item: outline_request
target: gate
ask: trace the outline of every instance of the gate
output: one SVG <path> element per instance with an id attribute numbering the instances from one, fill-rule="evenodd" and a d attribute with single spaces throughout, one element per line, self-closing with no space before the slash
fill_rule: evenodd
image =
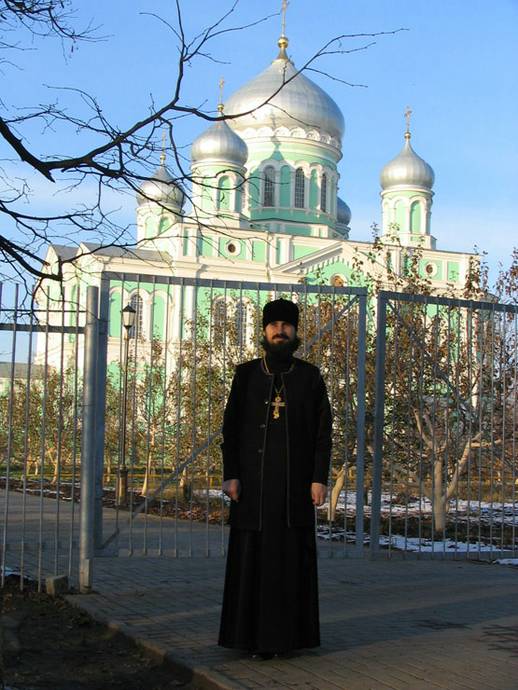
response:
<path id="1" fill-rule="evenodd" d="M 322 368 L 334 414 L 334 444 L 330 491 L 333 501 L 316 515 L 321 555 L 358 555 L 363 552 L 364 414 L 366 311 L 366 290 L 357 288 L 208 280 L 158 276 L 107 273 L 102 276 L 100 321 L 109 324 L 105 338 L 100 341 L 100 362 L 106 362 L 105 408 L 107 421 L 103 449 L 102 471 L 98 472 L 96 495 L 104 497 L 102 537 L 97 529 L 97 555 L 141 556 L 156 555 L 179 557 L 225 555 L 228 503 L 221 491 L 222 473 L 220 433 L 224 408 L 236 363 L 261 355 L 262 309 L 265 302 L 280 296 L 297 300 L 300 310 L 301 356 Z M 126 306 L 134 308 L 133 322 L 125 325 L 120 316 Z M 97 524 L 101 508 L 97 507 Z"/>
<path id="2" fill-rule="evenodd" d="M 376 387 L 371 541 L 373 553 L 385 548 L 390 556 L 413 552 L 421 556 L 480 558 L 516 554 L 518 468 L 518 410 L 517 399 L 518 377 L 518 306 L 388 292 L 381 292 L 377 307 Z"/>

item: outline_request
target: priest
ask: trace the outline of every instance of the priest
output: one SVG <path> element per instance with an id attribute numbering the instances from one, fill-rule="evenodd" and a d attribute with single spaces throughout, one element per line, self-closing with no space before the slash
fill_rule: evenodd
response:
<path id="1" fill-rule="evenodd" d="M 250 651 L 255 657 L 264 659 L 296 649 L 317 647 L 320 643 L 316 547 L 315 538 L 315 508 L 325 502 L 331 449 L 331 412 L 325 385 L 318 368 L 293 355 L 301 343 L 297 333 L 299 314 L 298 306 L 290 300 L 278 299 L 266 304 L 263 311 L 263 357 L 237 365 L 224 415 L 222 452 L 224 472 L 223 491 L 231 498 L 229 542 L 219 642 L 221 646 Z"/>

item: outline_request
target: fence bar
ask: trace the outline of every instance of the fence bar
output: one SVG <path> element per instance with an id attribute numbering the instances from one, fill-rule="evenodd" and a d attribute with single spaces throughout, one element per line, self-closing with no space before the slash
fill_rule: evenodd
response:
<path id="1" fill-rule="evenodd" d="M 79 580 L 81 593 L 87 593 L 91 591 L 93 576 L 94 537 L 95 521 L 96 437 L 96 404 L 97 382 L 98 346 L 99 325 L 98 320 L 98 308 L 99 296 L 97 287 L 89 286 L 87 290 L 84 359 L 83 409 L 81 471 L 80 543 Z"/>
<path id="2" fill-rule="evenodd" d="M 376 351 L 375 386 L 374 431 L 374 448 L 372 480 L 371 517 L 370 542 L 371 555 L 375 555 L 379 550 L 380 517 L 381 507 L 382 471 L 383 454 L 384 432 L 385 373 L 386 333 L 386 315 L 387 301 L 382 292 L 377 300 L 377 328 Z"/>
<path id="3" fill-rule="evenodd" d="M 357 417 L 356 424 L 357 440 L 356 445 L 357 449 L 356 460 L 356 522 L 355 526 L 356 534 L 355 552 L 357 556 L 363 555 L 364 547 L 364 494 L 365 472 L 365 374 L 366 352 L 366 329 L 367 295 L 360 295 L 358 299 L 359 303 L 358 326 L 358 358 L 357 363 L 358 369 L 357 392 Z"/>

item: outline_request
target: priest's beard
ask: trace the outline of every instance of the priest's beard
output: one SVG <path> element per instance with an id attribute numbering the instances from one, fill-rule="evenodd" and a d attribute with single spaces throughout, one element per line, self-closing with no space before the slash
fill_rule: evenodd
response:
<path id="1" fill-rule="evenodd" d="M 267 354 L 275 360 L 284 361 L 289 360 L 293 354 L 298 348 L 301 342 L 300 338 L 296 334 L 292 339 L 277 336 L 273 341 L 269 341 L 266 337 L 262 337 L 261 344 Z"/>

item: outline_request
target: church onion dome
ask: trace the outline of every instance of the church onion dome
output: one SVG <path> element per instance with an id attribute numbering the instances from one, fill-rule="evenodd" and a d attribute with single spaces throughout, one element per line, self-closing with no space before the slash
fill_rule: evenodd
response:
<path id="1" fill-rule="evenodd" d="M 181 210 L 185 197 L 185 193 L 181 187 L 170 174 L 165 166 L 165 161 L 162 161 L 160 165 L 153 174 L 150 179 L 144 182 L 137 193 L 137 198 L 138 206 L 150 202 L 156 202 L 171 207 L 177 210 Z"/>
<path id="2" fill-rule="evenodd" d="M 290 129 L 301 128 L 308 130 L 316 130 L 341 142 L 344 131 L 344 120 L 340 109 L 330 96 L 322 89 L 302 73 L 297 74 L 297 69 L 286 54 L 287 38 L 281 37 L 279 44 L 281 50 L 278 56 L 267 69 L 235 92 L 226 102 L 225 111 L 226 115 L 236 115 L 240 113 L 249 113 L 228 122 L 230 126 L 239 131 L 253 128 L 270 127 L 273 131 L 283 126 Z M 284 87 L 282 85 L 293 77 Z"/>
<path id="3" fill-rule="evenodd" d="M 400 186 L 408 186 L 425 188 L 431 190 L 434 183 L 434 172 L 430 165 L 415 153 L 410 143 L 411 136 L 409 130 L 405 134 L 405 143 L 399 154 L 382 169 L 380 177 L 380 182 L 383 190 Z"/>
<path id="4" fill-rule="evenodd" d="M 337 199 L 337 224 L 349 226 L 351 219 L 351 211 L 347 203 L 339 197 Z"/>
<path id="5" fill-rule="evenodd" d="M 195 139 L 192 145 L 191 152 L 191 156 L 193 165 L 199 163 L 221 163 L 235 165 L 243 167 L 248 159 L 248 149 L 246 144 L 228 125 L 226 121 L 222 120 L 218 120 L 208 129 Z"/>

